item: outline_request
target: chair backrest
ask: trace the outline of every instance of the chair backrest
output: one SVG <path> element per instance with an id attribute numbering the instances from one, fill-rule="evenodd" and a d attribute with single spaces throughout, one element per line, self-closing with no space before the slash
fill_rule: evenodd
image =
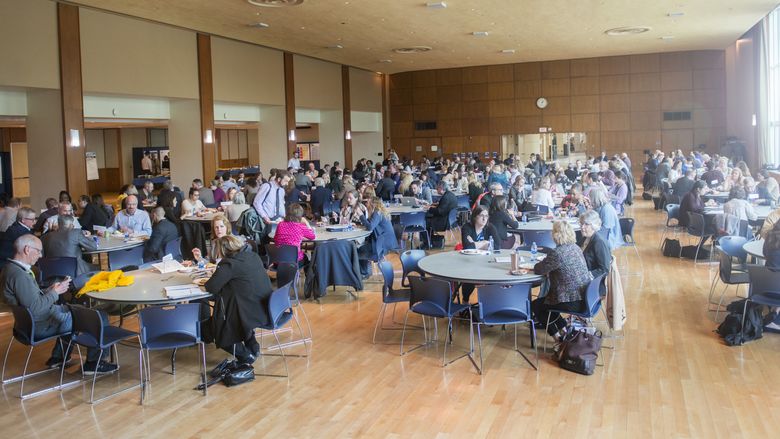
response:
<path id="1" fill-rule="evenodd" d="M 271 263 L 297 263 L 298 259 L 298 250 L 297 246 L 287 245 L 276 246 L 278 245 L 270 243 L 265 245 Z"/>
<path id="2" fill-rule="evenodd" d="M 25 345 L 29 345 L 33 343 L 34 339 L 35 325 L 32 315 L 28 308 L 21 306 L 14 306 L 10 306 L 14 318 L 13 335 L 16 340 Z"/>
<path id="3" fill-rule="evenodd" d="M 517 322 L 526 321 L 531 318 L 530 297 L 531 284 L 517 284 L 507 285 L 493 284 L 489 285 L 480 286 L 478 291 L 479 315 L 480 321 L 490 324 L 492 315 L 502 311 L 517 318 Z"/>
<path id="4" fill-rule="evenodd" d="M 470 207 L 469 199 L 468 195 L 461 195 L 457 197 L 457 206 L 458 208 L 462 208 L 464 207 L 470 210 L 471 205 Z"/>
<path id="5" fill-rule="evenodd" d="M 113 251 L 108 254 L 109 262 L 109 268 L 111 271 L 118 270 L 128 271 L 130 269 L 136 269 L 143 264 L 143 258 L 144 246 L 132 247 L 134 248 Z"/>
<path id="6" fill-rule="evenodd" d="M 552 231 L 522 231 L 523 241 L 523 246 L 530 249 L 533 242 L 537 242 L 536 243 L 538 247 L 553 248 L 557 246 L 552 237 Z"/>
<path id="7" fill-rule="evenodd" d="M 341 201 L 339 200 L 329 200 L 324 203 L 323 208 L 323 212 L 326 216 L 327 215 L 333 212 L 338 212 L 340 211 L 340 207 Z"/>
<path id="8" fill-rule="evenodd" d="M 297 263 L 288 263 L 279 263 L 276 272 L 276 284 L 278 288 L 288 284 L 292 284 L 290 289 L 293 298 L 297 301 L 298 299 L 298 289 L 297 285 L 298 281 L 298 277 L 300 272 Z"/>
<path id="9" fill-rule="evenodd" d="M 74 341 L 84 346 L 91 347 L 101 347 L 103 339 L 103 322 L 100 316 L 99 311 L 78 305 L 68 305 L 72 316 L 72 332 Z"/>
<path id="10" fill-rule="evenodd" d="M 422 211 L 417 212 L 403 213 L 399 215 L 399 222 L 403 227 L 414 226 L 421 227 L 424 229 L 426 226 L 426 212 Z"/>
<path id="11" fill-rule="evenodd" d="M 740 236 L 723 236 L 718 239 L 718 244 L 721 252 L 726 254 L 732 258 L 736 258 L 743 262 L 746 260 L 747 254 L 743 247 L 748 240 L 744 237 Z"/>
<path id="12" fill-rule="evenodd" d="M 270 296 L 268 305 L 269 311 L 274 328 L 278 328 L 278 324 L 283 314 L 292 308 L 289 295 L 291 284 L 289 283 L 272 292 Z"/>
<path id="13" fill-rule="evenodd" d="M 633 235 L 633 231 L 635 223 L 634 219 L 629 217 L 619 218 L 619 223 L 624 240 L 629 241 L 625 238 L 629 238 L 632 245 L 635 241 Z"/>
<path id="14" fill-rule="evenodd" d="M 450 282 L 441 279 L 429 277 L 410 276 L 409 280 L 411 285 L 410 296 L 410 309 L 414 308 L 416 304 L 423 303 L 427 306 L 426 315 L 437 317 L 448 317 L 450 312 L 452 301 L 452 287 Z"/>
<path id="15" fill-rule="evenodd" d="M 75 257 L 44 257 L 39 259 L 38 264 L 40 272 L 40 280 L 44 281 L 53 277 L 62 277 L 69 276 L 72 278 L 76 278 L 77 266 L 77 261 Z"/>
<path id="16" fill-rule="evenodd" d="M 749 265 L 748 269 L 750 282 L 748 297 L 751 297 L 756 294 L 770 294 L 775 295 L 774 299 L 780 302 L 780 271 L 776 271 L 764 266 Z"/>
<path id="17" fill-rule="evenodd" d="M 680 205 L 678 204 L 668 204 L 664 207 L 667 213 L 667 225 L 669 225 L 669 220 L 674 219 L 679 220 L 679 215 Z"/>
<path id="18" fill-rule="evenodd" d="M 704 216 L 701 214 L 693 212 L 688 212 L 689 220 L 689 224 L 687 230 L 689 234 L 696 236 L 703 236 L 705 232 L 705 223 Z"/>
<path id="19" fill-rule="evenodd" d="M 412 272 L 420 274 L 420 276 L 424 276 L 424 273 L 419 268 L 418 261 L 426 256 L 426 252 L 423 250 L 408 250 L 401 253 L 400 258 L 402 269 L 402 285 L 404 285 L 403 281 L 406 280 L 407 276 Z"/>
<path id="20" fill-rule="evenodd" d="M 600 289 L 602 284 L 605 280 L 607 273 L 604 273 L 591 280 L 587 287 L 585 300 L 586 299 L 587 308 L 588 312 L 591 317 L 597 313 L 601 303 Z"/>
<path id="21" fill-rule="evenodd" d="M 383 276 L 384 282 L 382 291 L 382 295 L 383 301 L 393 290 L 394 276 L 394 272 L 393 268 L 392 263 L 386 260 L 379 261 L 379 268 Z"/>
<path id="22" fill-rule="evenodd" d="M 548 214 L 549 212 L 549 207 L 546 205 L 535 204 L 529 203 L 529 205 L 528 209 L 522 209 L 525 211 L 538 212 L 536 213 L 543 214 Z"/>
<path id="23" fill-rule="evenodd" d="M 170 305 L 144 308 L 139 310 L 139 326 L 143 345 L 163 335 L 174 334 L 190 338 L 195 343 L 200 341 L 200 328 L 199 319 L 200 303 L 187 303 L 183 304 Z"/>
<path id="24" fill-rule="evenodd" d="M 182 259 L 181 246 L 182 238 L 178 237 L 177 239 L 167 242 L 165 245 L 164 251 L 165 255 L 170 254 L 172 255 L 174 259 L 181 261 Z"/>
<path id="25" fill-rule="evenodd" d="M 458 213 L 457 209 L 451 209 L 448 214 L 448 228 L 452 228 L 456 227 L 458 223 L 457 219 Z"/>

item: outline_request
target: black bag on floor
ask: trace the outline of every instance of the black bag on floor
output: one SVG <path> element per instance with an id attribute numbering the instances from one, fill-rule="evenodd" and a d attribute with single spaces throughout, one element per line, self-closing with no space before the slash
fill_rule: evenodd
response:
<path id="1" fill-rule="evenodd" d="M 738 346 L 750 341 L 762 338 L 764 323 L 761 312 L 762 306 L 752 302 L 748 303 L 744 326 L 742 328 L 742 314 L 745 304 L 745 299 L 731 302 L 727 307 L 728 314 L 723 322 L 718 327 L 716 331 L 723 339 L 728 346 Z"/>
<path id="2" fill-rule="evenodd" d="M 234 360 L 225 359 L 214 368 L 208 375 L 212 378 L 205 384 L 206 388 L 216 383 L 221 382 L 228 387 L 236 386 L 254 380 L 254 370 L 252 365 L 238 362 Z M 197 386 L 197 390 L 203 390 L 204 383 Z"/>
<path id="3" fill-rule="evenodd" d="M 585 375 L 592 375 L 595 369 L 600 348 L 602 344 L 601 332 L 599 330 L 594 334 L 590 334 L 585 331 L 570 327 L 562 338 L 556 358 L 561 368 Z"/>
<path id="4" fill-rule="evenodd" d="M 663 256 L 679 258 L 681 253 L 680 240 L 674 239 L 666 238 L 663 243 L 662 248 L 662 252 Z"/>
<path id="5" fill-rule="evenodd" d="M 683 246 L 680 253 L 680 257 L 693 260 L 697 258 L 696 257 L 697 245 L 690 245 L 688 246 Z M 710 255 L 710 251 L 702 246 L 698 252 L 698 260 L 709 259 Z"/>
<path id="6" fill-rule="evenodd" d="M 445 239 L 444 235 L 432 234 L 431 237 L 431 241 L 430 248 L 435 249 L 443 249 L 444 247 Z"/>
<path id="7" fill-rule="evenodd" d="M 642 199 L 648 201 L 653 199 L 652 194 L 648 192 L 643 192 L 642 195 Z"/>

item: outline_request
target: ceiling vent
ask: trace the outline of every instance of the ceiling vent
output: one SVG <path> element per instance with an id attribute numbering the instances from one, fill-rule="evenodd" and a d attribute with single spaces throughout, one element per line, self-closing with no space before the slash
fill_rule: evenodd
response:
<path id="1" fill-rule="evenodd" d="M 619 36 L 632 35 L 639 34 L 647 32 L 651 30 L 651 28 L 646 26 L 633 26 L 631 27 L 622 27 L 610 29 L 603 32 L 607 35 L 612 36 Z"/>
<path id="2" fill-rule="evenodd" d="M 246 0 L 249 4 L 262 7 L 271 7 L 275 8 L 293 6 L 297 6 L 303 3 L 304 0 Z"/>
<path id="3" fill-rule="evenodd" d="M 432 50 L 432 47 L 428 46 L 413 46 L 409 47 L 392 49 L 395 53 L 404 54 L 424 53 Z"/>

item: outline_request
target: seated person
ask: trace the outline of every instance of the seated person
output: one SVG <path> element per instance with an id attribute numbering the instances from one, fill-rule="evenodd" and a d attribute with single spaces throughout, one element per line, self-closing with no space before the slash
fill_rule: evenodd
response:
<path id="1" fill-rule="evenodd" d="M 94 226 L 110 227 L 110 217 L 105 209 L 90 200 L 89 196 L 83 195 L 79 199 L 79 206 L 82 210 L 80 220 L 83 230 L 90 232 L 94 231 Z M 102 196 L 100 200 L 102 201 Z"/>
<path id="2" fill-rule="evenodd" d="M 200 195 L 199 190 L 195 188 L 190 188 L 187 199 L 182 202 L 181 211 L 181 218 L 183 219 L 189 216 L 195 216 L 202 212 L 206 210 L 206 206 L 199 200 Z"/>
<path id="3" fill-rule="evenodd" d="M 507 229 L 519 227 L 519 222 L 515 219 L 514 214 L 507 209 L 507 198 L 503 195 L 493 197 L 489 212 L 489 222 L 495 227 L 497 234 L 499 240 L 495 242 L 496 249 L 501 248 L 503 242 L 509 238 Z"/>
<path id="4" fill-rule="evenodd" d="M 139 236 L 143 235 L 148 236 L 152 233 L 151 222 L 148 213 L 142 209 L 138 209 L 138 201 L 136 195 L 129 195 L 125 201 L 125 209 L 120 211 L 115 217 L 113 225 L 109 230 L 110 232 L 119 231 L 123 233 L 127 233 Z"/>
<path id="5" fill-rule="evenodd" d="M 145 243 L 144 254 L 144 261 L 154 261 L 161 260 L 165 255 L 165 247 L 169 242 L 174 241 L 179 238 L 179 233 L 176 225 L 166 218 L 166 210 L 162 207 L 155 207 L 152 212 L 153 227 L 150 239 Z"/>
<path id="6" fill-rule="evenodd" d="M 729 214 L 735 216 L 741 221 L 754 221 L 757 219 L 757 215 L 751 203 L 746 200 L 746 194 L 745 189 L 739 186 L 734 186 L 729 193 L 729 199 L 723 206 L 724 214 Z"/>
<path id="7" fill-rule="evenodd" d="M 77 265 L 76 275 L 80 275 L 97 269 L 97 267 L 86 262 L 83 258 L 82 248 L 89 251 L 97 250 L 98 247 L 92 238 L 84 235 L 90 233 L 79 229 L 74 229 L 75 217 L 68 215 L 58 215 L 58 227 L 46 234 L 42 236 L 43 255 L 48 258 L 51 257 L 72 257 L 76 259 Z"/>
<path id="8" fill-rule="evenodd" d="M 680 226 L 687 227 L 689 224 L 689 219 L 688 212 L 699 213 L 703 213 L 704 209 L 704 203 L 701 197 L 702 192 L 706 186 L 706 182 L 699 180 L 694 185 L 690 192 L 682 198 L 680 205 L 678 222 Z"/>
<path id="9" fill-rule="evenodd" d="M 534 266 L 534 274 L 548 276 L 549 288 L 546 296 L 535 299 L 532 303 L 532 309 L 536 322 L 544 325 L 549 321 L 548 333 L 558 339 L 566 327 L 566 322 L 560 316 L 558 312 L 551 311 L 551 309 L 566 311 L 583 311 L 585 307 L 585 292 L 592 278 L 582 251 L 576 244 L 576 237 L 571 225 L 564 221 L 557 221 L 553 223 L 552 237 L 557 247 L 550 249 L 545 249 L 546 257 Z"/>
<path id="10" fill-rule="evenodd" d="M 432 202 L 432 195 L 430 189 L 426 187 L 423 187 L 422 183 L 418 180 L 415 180 L 410 184 L 409 189 L 405 195 L 408 196 L 412 196 L 416 198 L 418 204 L 423 205 L 430 205 Z"/>
<path id="11" fill-rule="evenodd" d="M 484 206 L 476 206 L 472 212 L 470 222 L 463 225 L 461 229 L 461 242 L 464 249 L 488 250 L 491 237 L 496 247 L 500 241 L 496 229 L 489 221 L 489 212 Z M 461 289 L 462 303 L 469 303 L 469 298 L 475 287 L 474 284 L 463 283 Z"/>
<path id="12" fill-rule="evenodd" d="M 599 232 L 601 228 L 601 219 L 597 212 L 592 210 L 588 210 L 579 217 L 583 239 L 581 246 L 589 271 L 594 278 L 602 274 L 609 273 L 611 266 L 611 251 L 608 244 Z M 605 283 L 601 285 L 600 293 L 603 297 L 606 293 L 606 288 Z"/>
<path id="13" fill-rule="evenodd" d="M 553 211 L 555 207 L 555 204 L 550 190 L 551 186 L 551 182 L 549 178 L 545 177 L 541 179 L 541 180 L 539 185 L 537 189 L 533 191 L 531 199 L 531 203 L 538 206 L 547 206 L 549 212 Z"/>
<path id="14" fill-rule="evenodd" d="M 73 205 L 69 201 L 59 202 L 57 214 L 49 217 L 44 224 L 42 232 L 44 234 L 51 230 L 56 229 L 58 222 L 58 215 L 66 215 L 73 216 L 74 212 Z M 75 219 L 74 228 L 81 229 L 81 225 L 77 219 Z"/>
<path id="15" fill-rule="evenodd" d="M 315 232 L 304 217 L 304 210 L 302 206 L 296 202 L 287 207 L 285 219 L 278 224 L 274 239 L 275 246 L 288 245 L 298 248 L 298 256 L 297 260 L 300 268 L 308 264 L 308 259 L 301 248 L 301 243 L 304 239 L 313 241 L 316 237 Z"/>
<path id="16" fill-rule="evenodd" d="M 611 249 L 616 249 L 624 245 L 623 236 L 619 221 L 618 214 L 610 202 L 605 188 L 599 187 L 591 190 L 590 197 L 593 208 L 600 216 L 602 225 L 600 232 L 609 245 Z"/>
<path id="17" fill-rule="evenodd" d="M 774 177 L 772 177 L 766 169 L 762 169 L 757 174 L 757 183 L 756 188 L 759 198 L 767 201 L 771 205 L 773 203 L 777 204 L 780 198 L 780 187 Z"/>
<path id="18" fill-rule="evenodd" d="M 217 214 L 212 218 L 211 223 L 212 238 L 210 243 L 211 253 L 207 259 L 203 257 L 201 249 L 195 248 L 191 251 L 196 262 L 202 261 L 205 263 L 218 263 L 223 256 L 217 243 L 217 240 L 223 236 L 232 235 L 232 226 L 225 216 L 221 214 Z M 246 242 L 243 237 L 235 237 L 242 242 Z"/>
<path id="19" fill-rule="evenodd" d="M 35 331 L 34 335 L 36 339 L 44 338 L 58 333 L 67 332 L 72 329 L 72 315 L 65 307 L 57 304 L 59 296 L 67 292 L 70 286 L 70 279 L 54 283 L 45 290 L 41 290 L 31 269 L 42 255 L 42 245 L 40 240 L 32 234 L 24 234 L 14 241 L 14 254 L 12 260 L 5 265 L 0 275 L 0 286 L 3 290 L 4 303 L 15 306 L 23 306 L 29 310 L 35 323 Z M 118 366 L 102 361 L 98 364 L 100 349 L 88 349 L 86 362 L 83 369 L 85 374 L 90 375 L 114 372 Z M 52 368 L 60 367 L 63 362 L 68 363 L 71 353 L 65 354 L 62 348 L 67 346 L 69 340 L 59 340 L 63 343 L 55 343 L 50 357 L 45 364 Z M 101 313 L 104 323 L 108 325 L 107 316 Z"/>
<path id="20" fill-rule="evenodd" d="M 362 216 L 366 214 L 366 207 L 359 201 L 359 197 L 356 191 L 348 191 L 342 200 L 342 207 L 340 212 L 333 212 L 331 215 L 337 224 L 344 224 L 359 223 Z"/>
<path id="21" fill-rule="evenodd" d="M 432 236 L 433 232 L 447 230 L 449 226 L 449 217 L 450 211 L 457 208 L 457 197 L 450 191 L 446 182 L 438 181 L 436 188 L 437 192 L 440 196 L 439 202 L 432 206 L 426 213 L 426 219 L 429 232 Z"/>
<path id="22" fill-rule="evenodd" d="M 528 198 L 525 189 L 525 179 L 523 175 L 517 175 L 512 185 L 509 190 L 509 206 L 513 209 L 518 212 L 522 211 L 524 205 Z"/>
<path id="23" fill-rule="evenodd" d="M 570 189 L 569 193 L 563 199 L 561 203 L 561 208 L 565 211 L 577 215 L 583 213 L 590 208 L 590 199 L 584 195 L 582 185 L 579 183 L 574 183 Z"/>
<path id="24" fill-rule="evenodd" d="M 235 188 L 230 190 L 231 193 L 235 192 L 231 200 L 233 204 L 224 207 L 224 211 L 228 219 L 232 223 L 236 223 L 244 212 L 251 207 L 248 203 L 247 205 L 243 192 L 235 191 Z"/>
<path id="25" fill-rule="evenodd" d="M 485 207 L 485 208 L 489 208 L 492 203 L 492 199 L 496 196 L 503 195 L 504 191 L 503 187 L 500 183 L 496 182 L 497 183 L 492 183 L 489 187 L 490 191 L 483 196 L 480 201 L 479 204 Z"/>
<path id="26" fill-rule="evenodd" d="M 213 314 L 215 345 L 229 353 L 234 353 L 238 361 L 242 363 L 251 364 L 255 361 L 260 350 L 259 344 L 255 338 L 255 328 L 271 324 L 271 317 L 268 312 L 268 301 L 273 290 L 270 280 L 262 265 L 260 257 L 239 239 L 231 235 L 224 235 L 215 241 L 215 251 L 223 256 L 211 278 L 205 283 L 205 289 L 213 294 L 215 306 Z"/>
<path id="27" fill-rule="evenodd" d="M 150 180 L 145 180 L 142 190 L 138 193 L 138 197 L 142 204 L 155 204 L 157 199 L 157 198 L 154 194 L 154 183 Z"/>
<path id="28" fill-rule="evenodd" d="M 316 218 L 320 218 L 324 213 L 323 211 L 325 204 L 330 202 L 333 198 L 333 191 L 329 188 L 325 187 L 325 181 L 321 176 L 314 179 L 314 188 L 310 195 L 310 204 L 312 212 Z"/>
<path id="29" fill-rule="evenodd" d="M 366 278 L 369 276 L 371 271 L 370 266 L 370 261 L 381 261 L 385 255 L 390 251 L 398 248 L 398 242 L 392 225 L 390 220 L 390 216 L 385 209 L 383 201 L 379 197 L 375 197 L 367 201 L 366 213 L 360 219 L 361 223 L 371 234 L 358 249 L 361 274 Z"/>
<path id="30" fill-rule="evenodd" d="M 4 265 L 8 259 L 12 258 L 15 252 L 14 245 L 15 240 L 21 236 L 26 234 L 33 233 L 33 227 L 36 222 L 36 216 L 35 211 L 28 207 L 21 207 L 17 213 L 17 218 L 16 222 L 9 226 L 5 233 L 0 234 L 0 266 Z"/>
<path id="31" fill-rule="evenodd" d="M 625 175 L 622 171 L 618 171 L 615 175 L 614 183 L 610 190 L 609 196 L 616 211 L 621 215 L 624 211 L 624 204 L 628 195 L 628 187 L 625 180 L 626 179 Z"/>
<path id="32" fill-rule="evenodd" d="M 766 235 L 763 247 L 763 252 L 765 261 L 767 267 L 773 270 L 780 270 L 780 222 L 774 224 L 773 228 Z"/>
<path id="33" fill-rule="evenodd" d="M 47 198 L 45 202 L 46 209 L 40 215 L 32 230 L 36 233 L 42 232 L 44 225 L 50 216 L 58 215 L 59 203 L 56 198 Z"/>

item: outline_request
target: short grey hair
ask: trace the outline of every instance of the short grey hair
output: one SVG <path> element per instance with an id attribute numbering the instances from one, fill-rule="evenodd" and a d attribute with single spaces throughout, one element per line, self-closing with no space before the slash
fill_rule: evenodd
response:
<path id="1" fill-rule="evenodd" d="M 499 189 L 503 190 L 503 186 L 499 183 L 495 182 L 490 184 L 490 190 L 491 192 L 497 189 Z"/>
<path id="2" fill-rule="evenodd" d="M 27 217 L 30 216 L 36 217 L 36 213 L 32 208 L 26 207 L 22 207 L 18 210 L 17 214 L 17 218 L 16 216 L 17 221 L 21 221 Z"/>
<path id="3" fill-rule="evenodd" d="M 323 187 L 325 186 L 325 182 L 323 178 L 321 177 L 317 177 L 314 181 L 314 185 L 317 187 Z"/>
<path id="4" fill-rule="evenodd" d="M 28 233 L 21 236 L 17 238 L 14 242 L 14 250 L 17 255 L 21 255 L 23 252 L 25 247 L 33 246 L 41 242 L 37 237 L 32 234 Z"/>
<path id="5" fill-rule="evenodd" d="M 246 204 L 246 201 L 245 196 L 242 191 L 238 191 L 234 196 L 233 201 L 233 203 L 238 205 L 245 204 Z"/>
<path id="6" fill-rule="evenodd" d="M 159 206 L 155 207 L 152 211 L 153 217 L 154 215 L 157 219 L 162 220 L 165 216 L 165 210 L 163 207 Z"/>
<path id="7" fill-rule="evenodd" d="M 598 186 L 591 189 L 589 193 L 589 197 L 591 201 L 592 206 L 595 208 L 599 208 L 609 203 L 609 198 L 606 191 L 603 187 Z"/>
<path id="8" fill-rule="evenodd" d="M 59 215 L 57 220 L 58 228 L 61 230 L 68 230 L 73 228 L 74 224 L 74 217 L 70 215 Z"/>
<path id="9" fill-rule="evenodd" d="M 599 231 L 601 229 L 602 223 L 600 216 L 596 211 L 592 210 L 588 210 L 579 216 L 579 221 L 581 225 L 587 224 L 594 228 L 595 231 Z"/>

